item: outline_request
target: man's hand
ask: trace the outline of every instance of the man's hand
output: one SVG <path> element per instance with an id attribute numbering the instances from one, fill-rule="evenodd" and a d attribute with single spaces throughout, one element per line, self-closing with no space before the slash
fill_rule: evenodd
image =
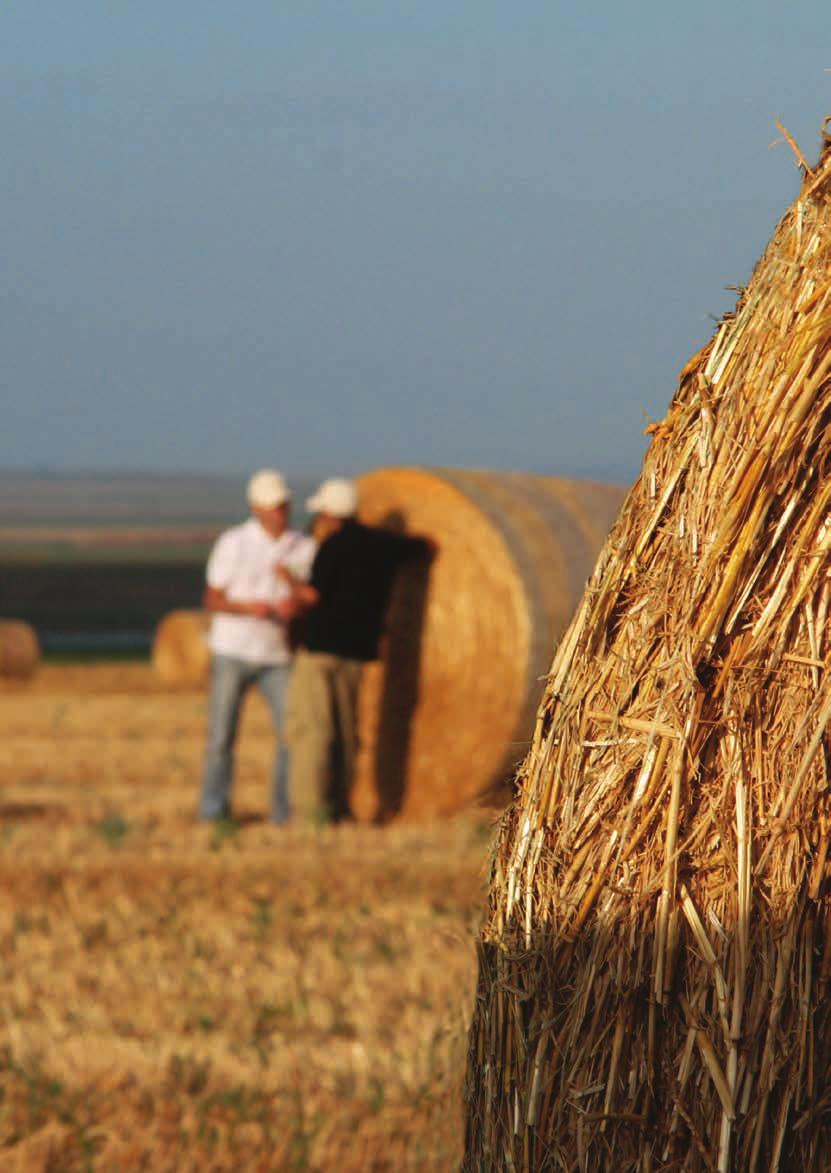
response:
<path id="1" fill-rule="evenodd" d="M 277 563 L 274 567 L 274 572 L 277 578 L 287 585 L 288 587 L 293 588 L 297 585 L 298 579 L 286 564 L 282 563 Z"/>
<path id="2" fill-rule="evenodd" d="M 319 592 L 309 584 L 303 581 L 283 563 L 279 563 L 274 566 L 274 574 L 292 591 L 288 605 L 292 609 L 288 618 L 294 618 L 302 614 L 319 601 Z"/>
<path id="3" fill-rule="evenodd" d="M 264 600 L 251 600 L 241 601 L 229 599 L 223 590 L 207 586 L 203 598 L 203 605 L 207 610 L 235 615 L 242 615 L 284 623 L 295 617 L 297 613 L 297 606 L 295 600 L 291 598 L 275 604 Z"/>
<path id="4" fill-rule="evenodd" d="M 299 612 L 299 608 L 296 602 L 292 597 L 281 601 L 273 605 L 271 609 L 272 617 L 279 622 L 286 623 L 295 618 Z"/>
<path id="5" fill-rule="evenodd" d="M 255 617 L 285 623 L 294 618 L 298 612 L 298 606 L 294 599 L 289 598 L 276 603 L 270 603 L 257 601 L 250 604 L 248 613 Z"/>

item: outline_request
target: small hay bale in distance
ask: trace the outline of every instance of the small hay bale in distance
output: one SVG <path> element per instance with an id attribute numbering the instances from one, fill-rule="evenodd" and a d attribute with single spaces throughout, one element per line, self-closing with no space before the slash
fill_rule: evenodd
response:
<path id="1" fill-rule="evenodd" d="M 36 632 L 29 624 L 19 620 L 0 620 L 0 677 L 12 679 L 27 679 L 35 672 L 40 661 L 40 647 Z"/>
<path id="2" fill-rule="evenodd" d="M 520 772 L 518 796 L 504 817 L 494 855 L 468 1061 L 465 1169 L 807 1171 L 831 1170 L 831 755 L 828 748 L 831 699 L 831 153 L 828 147 L 775 232 L 735 310 L 685 369 L 569 630 L 560 643 L 545 687 L 533 747 Z"/>
<path id="3" fill-rule="evenodd" d="M 210 617 L 207 612 L 197 609 L 172 611 L 162 619 L 156 631 L 153 642 L 151 656 L 152 665 L 161 680 L 170 685 L 187 686 L 204 686 L 209 679 L 211 658 L 208 640 Z"/>
<path id="4" fill-rule="evenodd" d="M 360 711 L 361 745 L 351 806 L 358 818 L 369 820 L 397 816 L 419 818 L 456 811 L 511 773 L 527 747 L 532 732 L 541 678 L 548 666 L 551 646 L 567 626 L 603 541 L 623 499 L 623 490 L 614 486 L 517 473 L 387 467 L 359 478 L 361 518 L 369 523 L 433 538 L 440 549 L 432 566 L 409 566 L 399 573 L 390 606 L 382 660 L 366 667 L 362 684 Z"/>

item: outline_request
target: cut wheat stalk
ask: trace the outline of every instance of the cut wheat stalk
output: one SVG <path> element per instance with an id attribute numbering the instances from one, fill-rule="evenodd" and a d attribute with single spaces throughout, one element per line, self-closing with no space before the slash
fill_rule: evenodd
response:
<path id="1" fill-rule="evenodd" d="M 481 968 L 468 1071 L 466 1169 L 602 1170 L 626 1173 L 655 1169 L 831 1171 L 831 693 L 828 627 L 831 583 L 831 152 L 828 144 L 713 341 L 686 365 L 665 418 L 651 427 L 652 443 L 547 676 L 532 748 L 517 775 L 517 796 L 500 824 L 480 952 Z M 493 1024 L 511 1022 L 510 1056 Z"/>

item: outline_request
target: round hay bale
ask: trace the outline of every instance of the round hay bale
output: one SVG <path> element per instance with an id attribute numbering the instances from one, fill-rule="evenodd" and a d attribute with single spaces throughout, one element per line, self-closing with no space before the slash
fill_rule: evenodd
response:
<path id="1" fill-rule="evenodd" d="M 489 906 L 480 941 L 479 983 L 469 1046 L 465 1169 L 634 1170 L 827 1170 L 831 1164 L 831 394 L 831 137 L 823 156 L 779 226 L 740 299 L 707 346 L 688 363 L 587 588 L 548 674 L 531 750 L 520 771 L 518 794 L 503 819 L 492 862 Z"/>
<path id="2" fill-rule="evenodd" d="M 207 612 L 194 609 L 173 611 L 163 618 L 155 633 L 151 656 L 152 665 L 161 679 L 171 685 L 201 686 L 207 683 L 210 673 L 210 650 L 207 642 L 211 616 Z"/>
<path id="3" fill-rule="evenodd" d="M 18 620 L 0 620 L 0 677 L 7 678 L 24 679 L 29 677 L 35 672 L 40 660 L 40 647 L 36 632 L 29 624 Z"/>
<path id="4" fill-rule="evenodd" d="M 391 600 L 382 659 L 365 668 L 360 703 L 360 748 L 352 799 L 353 810 L 360 819 L 384 819 L 398 814 L 415 818 L 455 811 L 504 778 L 522 757 L 531 734 L 542 675 L 548 667 L 551 646 L 566 627 L 624 494 L 615 487 L 512 473 L 391 468 L 368 473 L 359 480 L 361 516 L 366 522 L 433 538 L 440 550 L 432 565 L 410 565 L 399 573 Z"/>

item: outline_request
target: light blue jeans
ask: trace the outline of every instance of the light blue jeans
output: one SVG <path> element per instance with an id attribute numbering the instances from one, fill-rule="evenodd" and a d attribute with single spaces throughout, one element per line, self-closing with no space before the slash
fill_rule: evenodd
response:
<path id="1" fill-rule="evenodd" d="M 284 736 L 284 709 L 289 670 L 289 665 L 264 665 L 215 654 L 212 660 L 208 736 L 199 812 L 200 818 L 210 820 L 228 817 L 230 813 L 230 794 L 233 772 L 234 749 L 243 697 L 250 687 L 256 686 L 267 701 L 278 738 L 278 750 L 275 762 L 271 803 L 271 818 L 274 823 L 284 823 L 289 819 L 288 773 L 289 759 Z"/>

